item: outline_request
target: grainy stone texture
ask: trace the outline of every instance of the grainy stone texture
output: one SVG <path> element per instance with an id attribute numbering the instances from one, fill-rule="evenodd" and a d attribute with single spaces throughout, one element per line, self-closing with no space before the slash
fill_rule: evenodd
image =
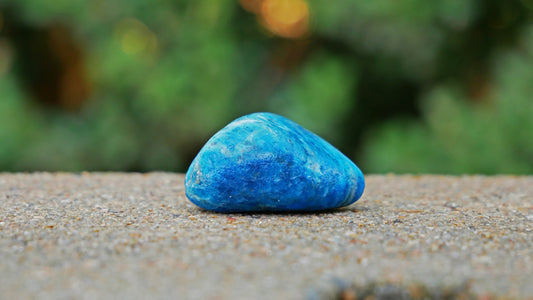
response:
<path id="1" fill-rule="evenodd" d="M 367 176 L 367 188 L 361 200 L 348 208 L 317 214 L 216 214 L 199 209 L 185 198 L 182 175 L 158 173 L 148 174 L 40 174 L 0 174 L 0 299 L 109 299 L 113 298 L 192 299 L 317 299 L 329 297 L 341 289 L 346 299 L 354 295 L 346 286 L 380 286 L 381 293 L 400 289 L 417 285 L 429 290 L 467 285 L 472 293 L 482 296 L 533 299 L 533 177 Z"/>

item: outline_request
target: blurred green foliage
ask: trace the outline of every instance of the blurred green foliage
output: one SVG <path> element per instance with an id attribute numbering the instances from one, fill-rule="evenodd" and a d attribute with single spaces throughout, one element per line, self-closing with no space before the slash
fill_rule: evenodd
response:
<path id="1" fill-rule="evenodd" d="M 371 169 L 377 172 L 387 172 L 392 169 L 398 172 L 472 173 L 489 174 L 503 173 L 530 174 L 533 170 L 533 102 L 531 96 L 533 92 L 533 26 L 524 32 L 518 49 L 499 55 L 494 62 L 494 76 L 490 94 L 484 102 L 471 104 L 456 84 L 444 84 L 434 88 L 423 97 L 424 111 L 424 118 L 422 122 L 405 121 L 389 123 L 373 135 L 366 146 L 366 161 Z"/>
<path id="2" fill-rule="evenodd" d="M 489 1 L 484 0 L 398 1 L 387 0 L 365 1 L 341 0 L 337 1 L 309 0 L 310 34 L 297 40 L 279 37 L 264 28 L 259 16 L 244 10 L 238 1 L 132 0 L 103 1 L 31 0 L 0 0 L 0 96 L 0 170 L 11 171 L 45 170 L 116 170 L 135 171 L 164 170 L 183 171 L 205 141 L 215 132 L 234 118 L 255 111 L 270 111 L 282 114 L 323 136 L 342 150 L 367 172 L 512 173 L 531 173 L 533 169 L 533 102 L 529 98 L 533 91 L 533 25 L 531 0 Z M 55 24 L 64 25 L 83 50 L 83 61 L 91 92 L 79 110 L 70 110 L 36 103 L 23 79 L 39 62 L 34 53 L 26 53 L 25 36 L 9 29 L 17 26 L 39 31 Z M 47 74 L 37 73 L 38 78 L 46 79 Z"/>

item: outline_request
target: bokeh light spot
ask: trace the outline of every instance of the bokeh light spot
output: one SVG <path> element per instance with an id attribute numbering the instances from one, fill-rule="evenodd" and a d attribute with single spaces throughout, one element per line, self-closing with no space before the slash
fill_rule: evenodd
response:
<path id="1" fill-rule="evenodd" d="M 263 2 L 263 0 L 239 0 L 240 3 L 243 8 L 244 9 L 250 12 L 257 14 L 261 12 L 261 6 Z"/>
<path id="2" fill-rule="evenodd" d="M 115 28 L 115 34 L 120 43 L 122 50 L 126 53 L 132 55 L 139 55 L 153 57 L 157 51 L 157 37 L 153 32 L 149 30 L 147 26 L 138 20 L 133 18 L 128 18 L 121 21 Z"/>
<path id="3" fill-rule="evenodd" d="M 300 38 L 305 36 L 309 30 L 309 8 L 307 3 L 303 0 L 264 0 L 261 7 L 261 16 L 264 25 L 268 30 L 277 35 L 288 38 Z"/>

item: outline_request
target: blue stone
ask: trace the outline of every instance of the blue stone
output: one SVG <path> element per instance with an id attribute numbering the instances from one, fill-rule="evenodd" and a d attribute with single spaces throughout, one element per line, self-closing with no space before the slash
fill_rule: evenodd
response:
<path id="1" fill-rule="evenodd" d="M 186 174 L 185 187 L 187 197 L 195 204 L 204 209 L 217 212 L 278 212 L 315 211 L 338 208 L 352 204 L 361 197 L 365 186 L 363 174 L 355 164 L 337 149 L 318 136 L 286 118 L 272 113 L 254 113 L 235 120 L 215 134 L 203 147 L 193 161 Z"/>

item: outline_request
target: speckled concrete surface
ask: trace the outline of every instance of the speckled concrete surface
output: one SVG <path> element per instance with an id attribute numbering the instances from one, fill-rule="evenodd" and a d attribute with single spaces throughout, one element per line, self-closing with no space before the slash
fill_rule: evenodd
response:
<path id="1" fill-rule="evenodd" d="M 472 292 L 480 296 L 533 299 L 533 177 L 367 176 L 367 188 L 363 198 L 348 208 L 317 214 L 255 214 L 251 215 L 210 213 L 199 209 L 184 198 L 183 175 L 161 173 L 145 174 L 0 174 L 0 299 L 82 299 L 141 298 L 164 299 L 298 299 L 327 297 L 337 286 L 355 284 L 362 286 L 384 282 L 407 285 L 416 283 L 429 288 L 467 284 Z"/>

